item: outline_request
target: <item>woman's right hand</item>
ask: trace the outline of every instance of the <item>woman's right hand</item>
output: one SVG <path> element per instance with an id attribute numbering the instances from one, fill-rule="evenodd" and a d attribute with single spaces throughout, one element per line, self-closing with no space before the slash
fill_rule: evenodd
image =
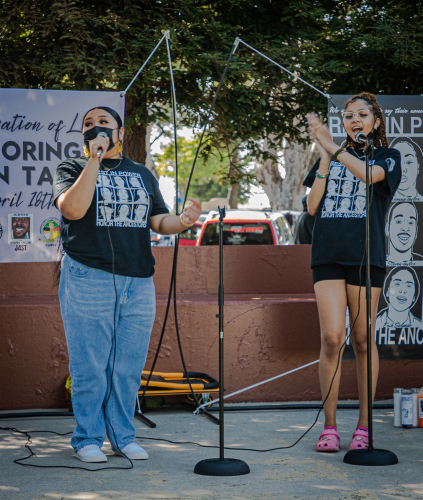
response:
<path id="1" fill-rule="evenodd" d="M 97 153 L 99 148 L 103 149 L 102 150 L 100 159 L 104 158 L 103 157 L 106 153 L 108 149 L 109 145 L 109 137 L 103 137 L 99 136 L 89 142 L 89 146 L 90 156 L 92 158 L 97 158 Z"/>
<path id="2" fill-rule="evenodd" d="M 330 161 L 332 157 L 331 153 L 328 152 L 321 144 L 317 137 L 314 127 L 310 126 L 307 128 L 309 135 L 309 136 L 313 141 L 315 144 L 320 156 L 322 160 L 326 160 Z"/>

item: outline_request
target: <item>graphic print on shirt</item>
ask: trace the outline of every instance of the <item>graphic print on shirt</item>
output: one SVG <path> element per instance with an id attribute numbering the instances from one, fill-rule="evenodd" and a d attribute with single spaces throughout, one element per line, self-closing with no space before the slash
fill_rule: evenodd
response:
<path id="1" fill-rule="evenodd" d="M 101 171 L 98 175 L 96 184 L 97 204 L 97 215 L 96 226 L 122 227 L 133 227 L 146 228 L 150 204 L 149 195 L 143 182 L 141 174 L 130 172 Z"/>
<path id="2" fill-rule="evenodd" d="M 329 172 L 326 195 L 324 201 L 321 218 L 361 218 L 366 216 L 366 202 L 365 183 L 356 178 L 343 164 L 337 161 L 332 161 L 330 165 Z"/>

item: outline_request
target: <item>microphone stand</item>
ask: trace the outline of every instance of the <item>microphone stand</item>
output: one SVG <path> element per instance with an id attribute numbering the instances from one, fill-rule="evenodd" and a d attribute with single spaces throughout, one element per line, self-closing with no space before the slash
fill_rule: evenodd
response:
<path id="1" fill-rule="evenodd" d="M 367 392 L 369 444 L 367 449 L 349 450 L 344 457 L 344 462 L 351 465 L 374 466 L 380 466 L 393 465 L 398 463 L 398 458 L 393 452 L 381 449 L 375 449 L 373 446 L 373 425 L 372 412 L 373 402 L 372 379 L 372 346 L 371 315 L 371 286 L 370 263 L 370 193 L 369 158 L 373 153 L 373 141 L 368 139 L 364 150 L 365 157 L 366 179 L 366 310 L 367 332 Z"/>
<path id="2" fill-rule="evenodd" d="M 223 273 L 223 220 L 225 216 L 225 207 L 222 208 L 218 207 L 219 215 L 219 276 L 218 299 L 219 313 L 217 316 L 219 319 L 219 422 L 220 452 L 219 459 L 215 458 L 202 460 L 196 464 L 194 471 L 195 474 L 210 476 L 233 476 L 244 475 L 250 473 L 249 467 L 244 461 L 236 459 L 224 459 L 224 361 L 224 345 L 223 341 L 224 319 L 224 296 Z"/>

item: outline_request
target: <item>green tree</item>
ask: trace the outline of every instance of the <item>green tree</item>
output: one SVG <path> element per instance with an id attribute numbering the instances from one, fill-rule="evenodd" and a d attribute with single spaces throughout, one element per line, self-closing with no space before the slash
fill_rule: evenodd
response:
<path id="1" fill-rule="evenodd" d="M 207 156 L 203 154 L 198 159 L 196 168 L 193 175 L 189 192 L 189 196 L 198 197 L 203 201 L 207 201 L 212 198 L 217 197 L 227 197 L 230 184 L 227 176 L 227 172 L 229 168 L 229 159 L 225 153 L 214 148 Z M 177 142 L 178 156 L 178 178 L 179 184 L 183 192 L 186 192 L 189 177 L 198 145 L 198 140 L 194 139 L 189 140 L 184 138 L 178 138 Z M 176 173 L 175 164 L 175 150 L 174 143 L 172 142 L 165 146 L 162 154 L 156 155 L 152 158 L 159 175 L 174 178 Z M 238 203 L 245 203 L 248 199 L 250 191 L 250 184 L 241 182 L 241 188 L 238 192 Z"/>

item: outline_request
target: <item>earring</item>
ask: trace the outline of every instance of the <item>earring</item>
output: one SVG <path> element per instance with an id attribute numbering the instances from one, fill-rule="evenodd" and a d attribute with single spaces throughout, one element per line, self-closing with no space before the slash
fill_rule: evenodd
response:
<path id="1" fill-rule="evenodd" d="M 87 156 L 87 158 L 90 157 L 90 153 L 89 150 L 85 144 L 83 147 L 83 151 L 86 158 Z"/>
<path id="2" fill-rule="evenodd" d="M 117 146 L 117 153 L 120 154 L 121 154 L 123 150 L 123 146 L 121 141 L 119 139 Z"/>

